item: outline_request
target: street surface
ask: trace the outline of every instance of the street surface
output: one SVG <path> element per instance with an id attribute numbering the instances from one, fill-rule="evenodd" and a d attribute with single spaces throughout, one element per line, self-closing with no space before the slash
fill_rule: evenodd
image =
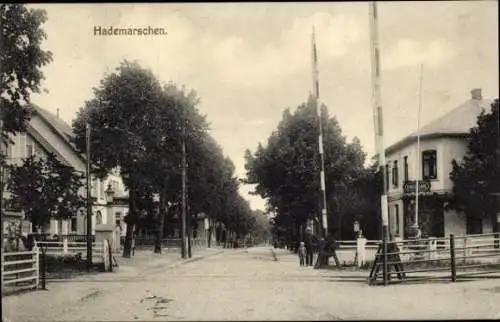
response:
<path id="1" fill-rule="evenodd" d="M 141 252 L 131 260 L 119 258 L 121 265 L 118 272 L 82 277 L 69 281 L 48 283 L 49 291 L 37 291 L 4 298 L 4 321 L 114 321 L 213 320 L 359 320 L 416 319 L 483 319 L 500 318 L 500 279 L 485 279 L 471 282 L 378 286 L 369 286 L 366 282 L 367 272 L 324 270 L 315 270 L 310 267 L 299 267 L 296 256 L 284 250 L 267 247 L 227 250 L 216 248 L 198 251 L 188 263 L 180 261 L 177 254 L 153 255 L 149 252 Z"/>

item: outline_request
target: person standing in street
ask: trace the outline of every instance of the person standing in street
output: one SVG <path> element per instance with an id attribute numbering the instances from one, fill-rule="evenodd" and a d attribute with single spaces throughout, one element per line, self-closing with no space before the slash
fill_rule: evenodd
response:
<path id="1" fill-rule="evenodd" d="M 306 266 L 312 266 L 313 264 L 313 239 L 312 232 L 309 228 L 306 230 L 305 239 L 306 261 Z"/>
<path id="2" fill-rule="evenodd" d="M 133 257 L 135 255 L 135 251 L 136 245 L 135 246 L 136 240 L 136 233 L 135 228 L 132 234 L 131 249 L 131 253 Z"/>
<path id="3" fill-rule="evenodd" d="M 298 251 L 299 261 L 300 262 L 300 266 L 304 266 L 305 265 L 305 261 L 306 253 L 305 243 L 301 241 L 300 244 Z"/>

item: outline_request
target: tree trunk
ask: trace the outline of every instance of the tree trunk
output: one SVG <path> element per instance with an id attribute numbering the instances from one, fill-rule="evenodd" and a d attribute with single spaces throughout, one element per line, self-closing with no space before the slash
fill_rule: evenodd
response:
<path id="1" fill-rule="evenodd" d="M 165 225 L 166 212 L 165 201 L 165 194 L 161 192 L 160 197 L 160 203 L 158 211 L 160 212 L 158 213 L 159 219 L 159 227 L 157 227 L 156 238 L 155 242 L 154 253 L 156 253 L 161 254 L 164 225 Z"/>
<path id="2" fill-rule="evenodd" d="M 211 248 L 212 231 L 213 229 L 212 230 L 212 225 L 210 225 L 208 230 L 207 243 L 207 248 Z"/>
<path id="3" fill-rule="evenodd" d="M 130 188 L 129 193 L 129 212 L 127 216 L 130 216 L 127 221 L 126 234 L 124 244 L 123 257 L 126 258 L 130 258 L 131 256 L 131 250 L 133 234 L 135 223 L 135 216 L 134 197 L 133 188 Z"/>
<path id="4" fill-rule="evenodd" d="M 188 258 L 191 258 L 192 256 L 192 250 L 191 245 L 192 241 L 191 237 L 192 233 L 191 214 L 189 211 L 186 215 L 187 227 L 186 226 L 187 234 L 187 243 L 188 241 L 187 248 Z"/>
<path id="5" fill-rule="evenodd" d="M 225 235 L 224 248 L 227 248 L 229 238 L 229 234 L 230 235 L 228 230 L 226 230 L 225 233 Z"/>

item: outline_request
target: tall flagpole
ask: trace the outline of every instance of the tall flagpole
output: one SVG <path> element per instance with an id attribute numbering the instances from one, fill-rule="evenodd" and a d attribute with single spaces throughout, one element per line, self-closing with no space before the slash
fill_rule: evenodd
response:
<path id="1" fill-rule="evenodd" d="M 370 29 L 371 59 L 371 65 L 373 114 L 375 129 L 375 143 L 378 156 L 380 172 L 383 178 L 383 191 L 381 197 L 381 208 L 382 230 L 383 240 L 388 241 L 388 214 L 387 189 L 388 185 L 387 178 L 384 172 L 384 167 L 386 163 L 384 142 L 383 123 L 383 111 L 381 101 L 381 94 L 380 59 L 378 35 L 377 7 L 376 2 L 372 1 L 369 5 Z"/>
<path id="2" fill-rule="evenodd" d="M 319 126 L 318 142 L 318 146 L 320 158 L 320 179 L 322 198 L 322 219 L 323 235 L 325 238 L 328 234 L 327 211 L 326 194 L 325 173 L 323 143 L 323 134 L 321 118 L 321 107 L 319 103 L 319 84 L 317 60 L 317 53 L 315 37 L 315 31 L 313 26 L 312 37 L 312 53 L 313 85 L 313 89 L 314 103 L 316 107 Z"/>
<path id="3" fill-rule="evenodd" d="M 420 127 L 422 104 L 422 92 L 423 70 L 423 66 L 421 63 L 420 68 L 419 91 L 418 104 L 417 127 L 417 143 L 416 166 L 417 164 L 416 171 L 417 169 L 416 178 L 416 184 L 415 189 L 416 193 L 415 198 L 415 216 L 413 226 L 415 230 L 416 235 L 419 235 L 417 230 L 419 229 L 418 225 L 419 209 L 419 189 L 420 167 L 420 157 L 421 153 L 420 140 Z"/>

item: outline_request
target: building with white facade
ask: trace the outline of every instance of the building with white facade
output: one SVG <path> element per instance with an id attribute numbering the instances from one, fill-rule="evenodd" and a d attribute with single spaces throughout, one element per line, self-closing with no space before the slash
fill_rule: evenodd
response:
<path id="1" fill-rule="evenodd" d="M 385 175 L 388 183 L 389 227 L 392 236 L 408 237 L 408 227 L 414 223 L 415 213 L 415 182 L 419 172 L 419 211 L 418 222 L 424 236 L 442 237 L 453 233 L 460 235 L 471 233 L 491 232 L 492 224 L 488 218 L 479 223 L 474 222 L 473 218 L 467 218 L 464 213 L 445 209 L 446 198 L 452 191 L 453 184 L 449 175 L 452 170 L 452 160 L 461 161 L 467 152 L 467 137 L 471 128 L 477 125 L 477 118 L 483 110 L 490 111 L 492 100 L 486 100 L 482 98 L 481 89 L 473 89 L 471 93 L 471 98 L 465 102 L 434 121 L 424 126 L 417 132 L 411 134 L 390 146 L 386 150 L 386 160 Z M 417 137 L 420 133 L 420 152 L 417 151 Z"/>
<path id="2" fill-rule="evenodd" d="M 78 152 L 71 139 L 73 135 L 71 126 L 55 115 L 44 109 L 32 105 L 34 112 L 29 122 L 25 133 L 17 133 L 12 139 L 14 143 L 6 146 L 7 164 L 22 164 L 22 159 L 34 155 L 45 157 L 50 153 L 56 156 L 59 161 L 66 165 L 72 166 L 77 171 L 84 173 L 86 168 L 86 156 Z M 122 227 L 122 234 L 125 234 L 126 227 L 123 219 L 128 211 L 128 194 L 120 176 L 116 171 L 112 171 L 104 181 L 92 177 L 92 185 L 91 194 L 93 202 L 92 213 L 92 221 L 93 233 L 96 224 L 111 224 L 112 213 L 116 216 L 115 225 Z M 81 235 L 86 233 L 86 209 L 77 209 L 70 220 L 58 220 L 52 219 L 45 229 L 48 234 L 77 234 Z M 3 202 L 5 218 L 12 220 L 21 218 L 22 212 L 18 209 L 13 209 L 9 205 L 10 193 L 4 183 L 4 202 Z M 113 207 L 107 207 L 105 192 L 109 185 L 114 192 Z M 81 195 L 86 198 L 86 189 L 82 186 Z M 3 183 L 8 181 L 8 173 L 4 173 Z M 25 234 L 34 228 L 23 228 Z M 22 227 L 30 227 L 24 223 Z M 7 219 L 4 226 L 9 224 Z"/>

